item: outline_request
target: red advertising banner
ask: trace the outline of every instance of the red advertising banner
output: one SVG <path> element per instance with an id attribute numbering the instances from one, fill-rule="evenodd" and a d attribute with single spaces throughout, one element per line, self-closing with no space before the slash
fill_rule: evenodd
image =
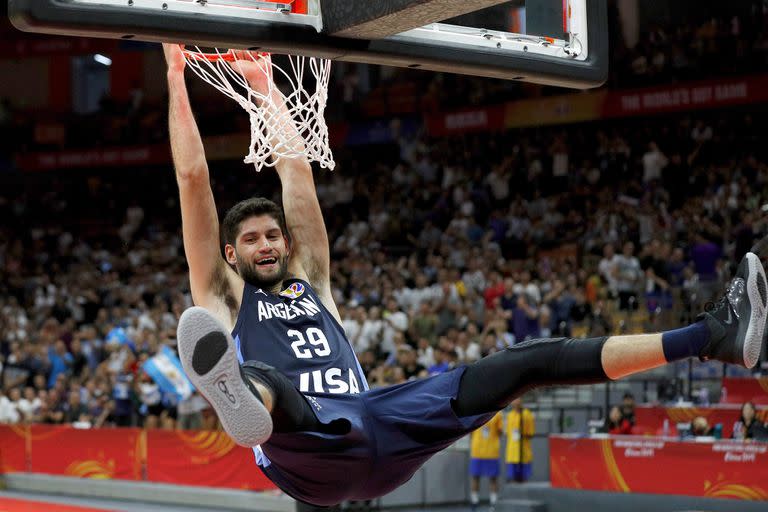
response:
<path id="1" fill-rule="evenodd" d="M 33 153 L 18 154 L 16 158 L 16 164 L 18 168 L 27 171 L 40 171 L 76 168 L 111 167 L 162 164 L 166 163 L 170 165 L 170 152 L 166 145 L 119 147 L 87 150 L 73 150 L 57 152 Z"/>
<path id="2" fill-rule="evenodd" d="M 768 377 L 762 377 L 758 378 L 723 378 L 722 383 L 722 388 L 725 392 L 725 402 L 740 405 L 745 402 L 750 401 L 756 404 L 768 405 Z"/>
<path id="3" fill-rule="evenodd" d="M 238 446 L 224 432 L 190 431 L 164 431 L 154 430 L 147 432 L 147 476 L 149 481 L 175 484 L 220 487 L 255 490 L 275 489 L 275 486 L 263 474 L 256 464 L 253 450 Z"/>
<path id="4" fill-rule="evenodd" d="M 688 423 L 698 416 L 704 417 L 712 428 L 715 424 L 722 424 L 722 438 L 732 438 L 734 424 L 740 417 L 741 406 L 736 404 L 722 406 L 704 407 L 671 407 L 649 406 L 636 406 L 635 411 L 636 424 L 633 429 L 633 433 L 639 435 L 650 435 L 654 436 L 662 434 L 664 420 L 669 421 L 669 435 L 676 435 L 676 423 Z M 764 422 L 768 421 L 768 407 L 758 407 L 757 416 Z"/>
<path id="5" fill-rule="evenodd" d="M 768 74 L 729 79 L 702 81 L 626 91 L 613 91 L 608 94 L 602 112 L 602 117 L 625 117 L 637 115 L 648 115 L 684 111 L 705 108 L 715 108 L 735 105 L 768 101 Z"/>
<path id="6" fill-rule="evenodd" d="M 729 79 L 690 82 L 658 87 L 620 91 L 610 91 L 602 90 L 540 98 L 527 99 L 506 103 L 504 124 L 506 128 L 574 123 L 609 118 L 641 116 L 709 108 L 719 108 L 733 105 L 768 102 L 768 75 L 754 75 Z"/>
<path id="7" fill-rule="evenodd" d="M 551 436 L 549 440 L 551 483 L 553 487 L 607 491 L 684 495 L 749 500 L 768 500 L 768 444 L 727 441 L 708 443 L 670 441 L 658 438 L 619 436 L 607 438 L 579 438 L 563 436 Z"/>
<path id="8" fill-rule="evenodd" d="M 0 473 L 21 472 L 28 471 L 27 451 L 28 431 L 27 426 L 16 425 L 0 425 Z"/>
<path id="9" fill-rule="evenodd" d="M 66 426 L 32 425 L 30 429 L 30 446 L 31 472 L 98 479 L 115 479 L 142 480 L 143 439 L 142 430 L 134 428 L 79 430 Z"/>
<path id="10" fill-rule="evenodd" d="M 462 133 L 495 131 L 504 129 L 505 113 L 505 108 L 503 104 L 490 107 L 470 109 L 447 113 L 442 113 L 426 116 L 425 121 L 428 133 L 433 136 L 439 136 Z"/>

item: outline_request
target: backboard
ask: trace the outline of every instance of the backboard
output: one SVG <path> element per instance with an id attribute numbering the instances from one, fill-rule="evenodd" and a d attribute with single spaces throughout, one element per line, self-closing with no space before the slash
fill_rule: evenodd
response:
<path id="1" fill-rule="evenodd" d="M 582 88 L 600 86 L 607 77 L 608 55 L 607 0 L 283 0 L 9 0 L 9 17 L 17 28 L 26 31 L 79 36 L 173 42 L 220 48 L 245 48 L 281 54 L 320 56 L 334 60 L 406 67 Z"/>

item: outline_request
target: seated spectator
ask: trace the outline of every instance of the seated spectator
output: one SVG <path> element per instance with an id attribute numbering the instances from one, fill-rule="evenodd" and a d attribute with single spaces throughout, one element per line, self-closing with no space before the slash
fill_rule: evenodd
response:
<path id="1" fill-rule="evenodd" d="M 693 419 L 691 426 L 691 434 L 696 437 L 709 436 L 714 436 L 714 428 L 709 426 L 708 420 L 702 416 L 698 416 Z"/>
<path id="2" fill-rule="evenodd" d="M 632 425 L 623 415 L 619 406 L 613 406 L 610 411 L 601 430 L 602 433 L 606 433 L 614 435 L 630 435 L 632 432 Z"/>
<path id="3" fill-rule="evenodd" d="M 733 439 L 745 439 L 768 440 L 768 427 L 756 417 L 756 408 L 752 402 L 746 402 L 742 405 L 740 419 L 734 426 Z"/>
<path id="4" fill-rule="evenodd" d="M 435 364 L 427 369 L 429 376 L 436 375 L 447 372 L 453 367 L 451 362 L 456 360 L 456 355 L 453 350 L 449 351 L 439 346 L 434 351 Z"/>
<path id="5" fill-rule="evenodd" d="M 0 390 L 0 424 L 15 424 L 19 422 L 21 418 L 21 416 L 15 404 Z"/>
<path id="6" fill-rule="evenodd" d="M 23 416 L 23 421 L 31 421 L 31 418 L 37 414 L 41 404 L 41 400 L 36 396 L 34 388 L 30 387 L 26 387 L 24 390 L 24 396 L 18 403 L 18 409 Z"/>
<path id="7" fill-rule="evenodd" d="M 635 400 L 633 394 L 628 392 L 623 395 L 621 410 L 623 417 L 629 421 L 632 426 L 634 426 L 636 422 L 635 419 Z"/>
<path id="8" fill-rule="evenodd" d="M 68 396 L 67 401 L 62 407 L 63 411 L 63 423 L 90 422 L 87 414 L 88 410 L 87 405 L 81 402 L 81 398 L 79 393 L 70 392 Z"/>
<path id="9" fill-rule="evenodd" d="M 410 345 L 404 344 L 398 347 L 397 354 L 397 363 L 402 370 L 406 380 L 410 380 L 427 376 L 427 370 L 417 360 L 417 353 Z"/>

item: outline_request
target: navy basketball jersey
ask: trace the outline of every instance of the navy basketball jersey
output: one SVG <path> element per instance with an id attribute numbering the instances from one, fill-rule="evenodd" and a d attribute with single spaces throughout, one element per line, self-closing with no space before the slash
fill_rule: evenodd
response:
<path id="1" fill-rule="evenodd" d="M 327 309 L 307 282 L 297 279 L 287 279 L 282 286 L 283 290 L 277 295 L 246 283 L 237 322 L 232 333 L 241 363 L 250 360 L 258 360 L 276 368 L 289 378 L 302 393 L 356 394 L 368 389 L 366 380 L 352 347 L 339 323 Z"/>

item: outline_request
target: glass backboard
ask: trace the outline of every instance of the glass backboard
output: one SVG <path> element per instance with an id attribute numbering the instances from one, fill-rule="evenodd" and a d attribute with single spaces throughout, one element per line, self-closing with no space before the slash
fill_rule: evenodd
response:
<path id="1" fill-rule="evenodd" d="M 595 87 L 606 81 L 608 61 L 607 0 L 468 0 L 458 4 L 452 0 L 384 0 L 373 2 L 336 0 L 9 0 L 9 16 L 15 27 L 26 31 L 81 36 L 173 42 L 220 48 L 246 48 L 282 54 L 319 56 L 336 60 L 389 65 L 500 78 L 579 88 Z"/>

